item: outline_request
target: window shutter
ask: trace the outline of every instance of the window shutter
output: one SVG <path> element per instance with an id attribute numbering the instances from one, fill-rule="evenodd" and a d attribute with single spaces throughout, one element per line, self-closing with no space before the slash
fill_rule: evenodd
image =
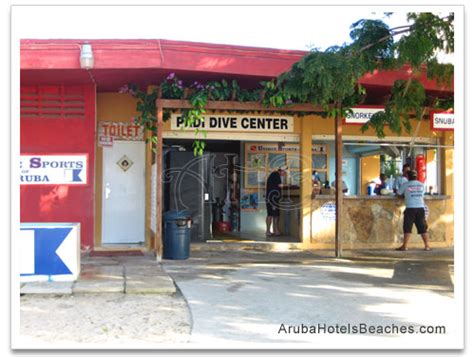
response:
<path id="1" fill-rule="evenodd" d="M 20 104 L 20 114 L 21 118 L 54 119 L 85 119 L 85 105 L 84 90 L 82 86 L 27 86 L 21 87 Z"/>

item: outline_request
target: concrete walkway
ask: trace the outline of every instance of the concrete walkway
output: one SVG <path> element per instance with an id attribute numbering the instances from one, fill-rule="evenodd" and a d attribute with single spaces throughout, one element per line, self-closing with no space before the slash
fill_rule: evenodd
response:
<path id="1" fill-rule="evenodd" d="M 428 348 L 447 347 L 461 325 L 457 325 L 454 317 L 457 312 L 453 297 L 453 251 L 448 249 L 429 252 L 414 250 L 407 252 L 377 251 L 359 251 L 345 252 L 345 259 L 335 259 L 332 252 L 296 252 L 276 253 L 253 251 L 193 251 L 190 259 L 183 261 L 164 260 L 163 264 L 165 269 L 173 278 L 187 300 L 193 319 L 191 343 L 224 348 L 249 348 L 255 344 L 275 343 L 298 344 L 303 348 L 341 348 L 378 346 L 378 348 L 400 348 L 414 342 L 416 346 Z M 448 333 L 440 335 L 402 335 L 392 336 L 284 333 L 288 326 L 293 326 L 325 324 L 329 326 L 362 323 L 374 326 L 408 325 L 418 327 L 422 325 L 445 326 Z"/>
<path id="2" fill-rule="evenodd" d="M 173 347 L 189 341 L 192 321 L 187 303 L 161 265 L 151 255 L 138 257 L 83 257 L 80 277 L 77 282 L 71 283 L 58 282 L 26 283 L 21 287 L 20 310 L 20 343 L 27 348 L 39 347 L 56 348 L 145 348 L 154 349 L 166 346 Z"/>
<path id="3" fill-rule="evenodd" d="M 383 251 L 345 251 L 343 259 L 334 259 L 332 251 L 305 252 L 301 251 L 277 252 L 253 250 L 207 250 L 202 247 L 191 252 L 191 258 L 186 260 L 165 260 L 160 264 L 150 257 L 83 258 L 81 276 L 76 283 L 25 283 L 21 289 L 20 313 L 22 341 L 29 346 L 49 346 L 71 348 L 165 348 L 194 347 L 213 348 L 247 348 L 258 347 L 273 348 L 275 343 L 282 343 L 285 348 L 397 348 L 412 346 L 430 348 L 448 348 L 462 324 L 454 320 L 459 311 L 454 299 L 454 287 L 453 250 L 439 249 L 430 252 L 414 249 L 407 252 Z M 329 327 L 362 324 L 373 326 L 443 326 L 447 329 L 444 335 L 354 335 L 331 333 L 295 333 L 295 327 L 323 325 Z"/>
<path id="4" fill-rule="evenodd" d="M 21 294 L 57 295 L 84 294 L 116 293 L 137 294 L 175 294 L 176 288 L 172 279 L 165 272 L 160 264 L 150 255 L 148 256 L 142 256 L 94 257 L 83 257 L 81 260 L 81 272 L 77 282 L 35 282 L 22 284 L 20 291 Z"/>

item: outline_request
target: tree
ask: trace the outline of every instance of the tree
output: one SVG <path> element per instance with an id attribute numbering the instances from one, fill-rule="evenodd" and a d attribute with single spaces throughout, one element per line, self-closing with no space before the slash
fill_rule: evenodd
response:
<path id="1" fill-rule="evenodd" d="M 426 94 L 423 85 L 416 79 L 425 68 L 429 78 L 435 78 L 440 83 L 450 84 L 455 68 L 450 64 L 438 63 L 437 56 L 441 50 L 448 53 L 454 53 L 454 13 L 443 17 L 432 13 L 408 13 L 407 18 L 410 24 L 390 29 L 383 21 L 362 19 L 352 25 L 350 35 L 353 43 L 330 47 L 326 51 L 314 50 L 293 65 L 291 69 L 277 77 L 276 86 L 283 95 L 297 102 L 307 102 L 322 106 L 335 121 L 336 149 L 336 257 L 341 255 L 340 235 L 342 204 L 342 118 L 353 104 L 358 104 L 365 90 L 357 81 L 364 75 L 377 69 L 396 69 L 408 64 L 413 69 L 413 76 L 407 80 L 396 80 L 391 90 L 391 96 L 385 106 L 385 111 L 377 112 L 362 128 L 363 132 L 372 126 L 379 137 L 384 137 L 386 124 L 395 133 L 400 134 L 403 126 L 409 133 L 412 129 L 409 119 L 414 114 L 416 119 L 421 120 L 425 114 Z M 440 99 L 430 104 L 441 104 Z"/>

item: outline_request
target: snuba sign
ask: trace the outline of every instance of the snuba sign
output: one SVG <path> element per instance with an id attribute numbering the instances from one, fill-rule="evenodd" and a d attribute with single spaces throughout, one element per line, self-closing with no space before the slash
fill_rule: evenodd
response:
<path id="1" fill-rule="evenodd" d="M 69 154 L 67 155 L 21 155 L 20 162 L 20 184 L 25 185 L 87 185 L 87 170 L 88 158 L 87 154 Z"/>

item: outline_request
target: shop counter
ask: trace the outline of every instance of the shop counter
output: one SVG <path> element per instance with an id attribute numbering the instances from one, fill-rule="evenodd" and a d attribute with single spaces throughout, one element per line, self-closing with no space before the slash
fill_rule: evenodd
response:
<path id="1" fill-rule="evenodd" d="M 342 241 L 345 248 L 384 248 L 395 247 L 402 242 L 403 234 L 403 213 L 405 209 L 404 199 L 396 196 L 344 196 L 343 200 L 342 221 Z M 448 246 L 452 243 L 453 231 L 453 218 L 452 201 L 450 196 L 434 195 L 425 195 L 425 211 L 429 228 L 430 240 L 434 246 Z M 317 243 L 330 247 L 334 245 L 335 229 L 335 195 L 314 195 L 312 200 L 311 229 L 311 243 Z M 413 247 L 422 243 L 417 234 L 416 228 L 414 225 L 412 239 Z"/>

